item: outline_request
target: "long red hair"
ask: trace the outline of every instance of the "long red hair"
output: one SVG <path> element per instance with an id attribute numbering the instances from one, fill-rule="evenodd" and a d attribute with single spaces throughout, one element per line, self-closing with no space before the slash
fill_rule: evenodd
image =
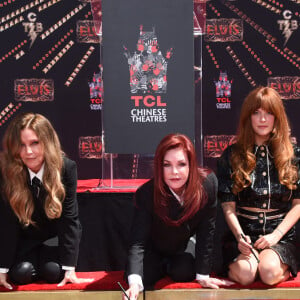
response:
<path id="1" fill-rule="evenodd" d="M 278 172 L 280 183 L 287 186 L 290 189 L 295 189 L 298 176 L 297 169 L 293 163 L 294 155 L 293 146 L 290 139 L 290 128 L 288 119 L 285 110 L 284 105 L 279 94 L 274 89 L 267 87 L 258 87 L 249 93 L 245 99 L 241 109 L 240 120 L 238 130 L 236 147 L 233 150 L 231 161 L 233 172 L 232 177 L 234 181 L 233 190 L 235 194 L 251 184 L 250 174 L 256 166 L 256 159 L 253 153 L 253 149 L 255 142 L 255 134 L 252 128 L 251 116 L 257 109 L 261 108 L 272 113 L 275 118 L 273 131 L 271 133 L 268 143 L 271 148 L 276 168 Z"/>
<path id="2" fill-rule="evenodd" d="M 207 176 L 207 170 L 198 167 L 194 145 L 188 137 L 182 134 L 169 134 L 162 139 L 156 150 L 154 160 L 154 209 L 157 215 L 167 223 L 171 225 L 177 226 L 189 219 L 204 205 L 207 197 L 202 184 L 203 179 Z M 166 152 L 172 149 L 176 149 L 177 148 L 182 149 L 187 155 L 189 163 L 189 176 L 187 180 L 183 197 L 184 201 L 183 206 L 184 210 L 180 218 L 175 221 L 170 219 L 168 215 L 168 204 L 171 194 L 170 190 L 164 181 L 163 170 L 163 163 Z"/>

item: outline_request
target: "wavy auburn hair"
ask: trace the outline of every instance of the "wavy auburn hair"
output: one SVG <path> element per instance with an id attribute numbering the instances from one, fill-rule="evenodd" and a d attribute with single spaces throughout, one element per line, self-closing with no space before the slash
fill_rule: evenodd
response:
<path id="1" fill-rule="evenodd" d="M 49 219 L 59 218 L 62 211 L 62 205 L 65 195 L 65 190 L 61 180 L 61 173 L 63 165 L 63 155 L 58 137 L 54 129 L 48 119 L 39 114 L 30 113 L 26 113 L 18 116 L 10 123 L 3 137 L 3 151 L 1 155 L 1 166 L 3 177 L 3 187 L 4 193 L 13 211 L 23 225 L 27 226 L 34 223 L 32 219 L 32 215 L 34 210 L 34 203 L 32 195 L 28 185 L 28 170 L 26 166 L 23 162 L 20 156 L 21 144 L 21 131 L 25 129 L 30 129 L 35 132 L 44 151 L 44 166 L 43 185 L 47 193 L 44 208 L 46 214 Z"/>
<path id="2" fill-rule="evenodd" d="M 193 144 L 188 137 L 182 134 L 169 134 L 162 139 L 156 150 L 154 160 L 154 209 L 157 215 L 167 223 L 174 226 L 178 226 L 193 216 L 203 206 L 206 201 L 207 197 L 202 184 L 203 179 L 207 176 L 207 171 L 199 167 L 198 169 L 195 149 Z M 176 221 L 170 219 L 168 215 L 168 202 L 172 194 L 166 183 L 164 181 L 163 167 L 164 163 L 164 159 L 166 152 L 172 149 L 177 149 L 177 148 L 182 149 L 187 154 L 189 165 L 189 174 L 183 195 L 184 201 L 183 206 L 184 210 L 180 218 Z"/>
<path id="3" fill-rule="evenodd" d="M 240 119 L 238 129 L 236 147 L 233 148 L 231 159 L 231 163 L 233 171 L 232 177 L 234 182 L 233 191 L 236 194 L 251 184 L 250 174 L 256 168 L 256 158 L 253 153 L 253 149 L 255 144 L 255 134 L 252 127 L 251 116 L 257 109 L 261 108 L 273 114 L 275 118 L 274 121 L 274 127 L 270 135 L 268 142 L 274 157 L 275 166 L 278 172 L 279 180 L 281 184 L 285 185 L 290 189 L 295 189 L 298 176 L 296 166 L 293 164 L 294 154 L 293 146 L 290 139 L 290 127 L 283 103 L 279 94 L 273 89 L 269 87 L 258 87 L 249 93 L 245 99 L 241 109 Z"/>

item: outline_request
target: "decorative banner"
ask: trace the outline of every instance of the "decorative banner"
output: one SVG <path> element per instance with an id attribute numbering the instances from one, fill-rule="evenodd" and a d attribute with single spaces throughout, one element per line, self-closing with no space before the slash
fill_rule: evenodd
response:
<path id="1" fill-rule="evenodd" d="M 223 19 L 210 19 L 206 21 L 206 30 L 205 41 L 216 42 L 231 42 L 242 41 L 243 37 L 243 24 L 242 20 L 238 19 L 227 19 L 221 18 Z"/>
<path id="2" fill-rule="evenodd" d="M 95 73 L 91 82 L 87 83 L 89 84 L 90 92 L 90 109 L 93 110 L 102 110 L 103 96 L 103 87 L 102 70 L 102 66 L 100 66 L 100 71 L 99 73 Z"/>
<path id="3" fill-rule="evenodd" d="M 96 35 L 95 22 L 96 21 L 88 20 L 80 20 L 78 21 L 77 22 L 77 41 L 80 43 L 99 43 L 100 41 L 99 37 Z"/>
<path id="4" fill-rule="evenodd" d="M 194 140 L 194 78 L 193 67 L 194 61 L 193 26 L 193 1 L 171 0 L 104 0 L 102 4 L 103 14 L 103 73 L 105 94 L 103 104 L 103 113 L 105 148 L 107 153 L 153 153 L 159 141 L 168 133 L 177 132 L 184 133 Z"/>
<path id="5" fill-rule="evenodd" d="M 82 137 L 83 136 L 79 137 L 79 154 L 80 158 L 87 158 L 89 159 L 94 158 L 98 158 L 98 159 L 102 158 L 102 137 L 100 136 L 88 136 Z"/>
<path id="6" fill-rule="evenodd" d="M 268 86 L 269 86 L 275 89 L 280 94 L 283 99 L 299 99 L 300 97 L 300 77 L 298 76 L 286 76 L 282 77 L 269 77 L 268 80 Z"/>
<path id="7" fill-rule="evenodd" d="M 18 101 L 25 101 L 23 102 L 30 101 L 34 102 L 41 101 L 54 101 L 54 82 L 52 79 L 32 78 L 30 79 L 15 79 L 14 84 L 15 100 Z"/>
<path id="8" fill-rule="evenodd" d="M 258 0 L 245 1 L 219 0 L 211 0 L 206 2 L 206 29 L 203 38 L 202 74 L 203 74 L 201 87 L 203 115 L 202 131 L 203 143 L 203 165 L 216 171 L 217 159 L 227 146 L 235 142 L 241 107 L 244 99 L 249 92 L 259 86 L 269 86 L 277 90 L 284 102 L 291 127 L 291 133 L 294 137 L 294 141 L 299 140 L 300 132 L 299 121 L 300 101 L 300 49 L 299 45 L 300 35 L 300 19 L 299 0 L 284 1 Z M 200 92 L 196 85 L 196 94 Z"/>
<path id="9" fill-rule="evenodd" d="M 204 139 L 204 157 L 208 158 L 216 158 L 220 156 L 225 149 L 236 141 L 236 136 L 234 135 L 213 135 L 211 136 L 205 136 Z"/>
<path id="10" fill-rule="evenodd" d="M 58 134 L 65 154 L 77 163 L 78 179 L 98 178 L 101 173 L 101 152 L 99 148 L 99 143 L 95 139 L 82 142 L 82 148 L 79 149 L 79 137 L 101 137 L 101 114 L 99 110 L 99 94 L 93 93 L 94 98 L 90 98 L 89 85 L 95 74 L 99 73 L 100 55 L 100 48 L 99 39 L 95 32 L 90 0 L 86 1 L 52 0 L 0 0 L 0 38 L 1 42 L 0 57 L 0 89 L 1 93 L 0 106 L 0 141 L 10 122 L 18 113 L 31 112 L 43 114 L 50 120 Z M 98 110 L 90 109 L 90 103 L 96 103 L 92 106 Z M 131 177 L 131 168 L 127 175 Z M 95 86 L 94 90 L 98 90 L 98 86 Z"/>

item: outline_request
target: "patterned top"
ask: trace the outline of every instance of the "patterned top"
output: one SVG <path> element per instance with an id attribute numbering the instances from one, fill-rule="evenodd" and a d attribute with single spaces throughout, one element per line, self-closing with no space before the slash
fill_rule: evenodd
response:
<path id="1" fill-rule="evenodd" d="M 232 172 L 230 161 L 231 153 L 236 144 L 233 144 L 226 149 L 218 160 L 218 167 L 217 175 L 219 183 L 218 192 L 218 196 L 221 202 L 236 202 L 238 207 L 251 207 L 263 209 L 289 209 L 291 202 L 290 200 L 300 197 L 300 180 L 297 181 L 297 190 L 291 190 L 279 182 L 278 173 L 275 167 L 274 160 L 271 149 L 267 145 L 255 146 L 253 152 L 256 157 L 256 167 L 250 175 L 251 181 L 251 185 L 250 185 L 236 195 L 232 193 L 233 181 L 231 178 Z M 295 157 L 294 162 L 299 168 L 300 152 L 300 148 L 294 146 Z"/>

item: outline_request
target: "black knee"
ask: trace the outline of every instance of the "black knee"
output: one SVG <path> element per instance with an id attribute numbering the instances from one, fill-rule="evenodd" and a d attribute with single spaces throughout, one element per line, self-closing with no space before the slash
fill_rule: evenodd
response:
<path id="1" fill-rule="evenodd" d="M 162 257 L 156 252 L 155 252 L 150 251 L 145 253 L 143 264 L 143 281 L 145 288 L 151 289 L 158 280 L 162 278 L 165 274 L 164 269 L 164 263 Z"/>
<path id="2" fill-rule="evenodd" d="M 184 253 L 174 257 L 174 258 L 169 266 L 168 271 L 169 276 L 175 281 L 178 282 L 184 282 L 193 281 L 195 278 L 195 260 L 193 256 L 189 253 Z"/>
<path id="3" fill-rule="evenodd" d="M 41 266 L 40 275 L 40 277 L 44 280 L 49 283 L 57 283 L 63 279 L 64 273 L 64 272 L 59 264 L 55 262 L 47 262 Z"/>
<path id="4" fill-rule="evenodd" d="M 37 275 L 36 270 L 32 263 L 28 262 L 22 262 L 12 267 L 12 268 L 9 273 L 10 280 L 14 283 L 20 285 L 28 284 L 34 282 L 36 279 Z"/>

